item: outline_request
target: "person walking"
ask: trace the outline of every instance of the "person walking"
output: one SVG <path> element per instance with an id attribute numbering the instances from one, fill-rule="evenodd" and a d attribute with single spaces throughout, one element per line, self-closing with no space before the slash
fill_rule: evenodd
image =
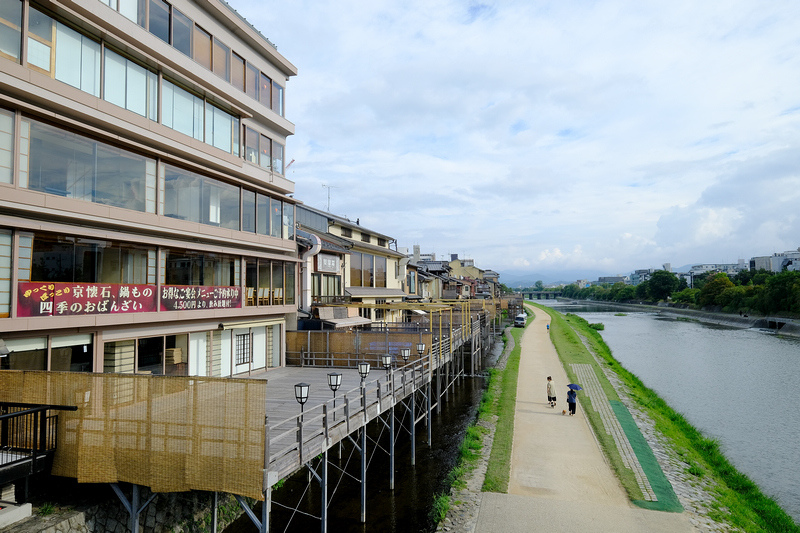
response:
<path id="1" fill-rule="evenodd" d="M 557 401 L 556 396 L 555 386 L 551 376 L 547 376 L 547 390 L 548 402 L 551 407 L 555 409 L 556 401 Z"/>
<path id="2" fill-rule="evenodd" d="M 576 411 L 576 404 L 577 398 L 576 391 L 568 388 L 567 396 L 567 400 L 569 411 L 570 416 L 574 415 Z"/>

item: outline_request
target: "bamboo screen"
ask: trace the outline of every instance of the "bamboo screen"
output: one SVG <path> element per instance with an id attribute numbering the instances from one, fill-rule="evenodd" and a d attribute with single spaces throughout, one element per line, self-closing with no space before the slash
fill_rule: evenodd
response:
<path id="1" fill-rule="evenodd" d="M 221 491 L 263 500 L 264 436 L 266 381 L 218 378 L 19 371 L 1 371 L 0 376 L 0 401 L 77 406 L 77 411 L 59 411 L 58 442 L 52 473 L 87 483 L 128 482 L 150 487 L 154 492 L 178 492 L 192 490 Z"/>

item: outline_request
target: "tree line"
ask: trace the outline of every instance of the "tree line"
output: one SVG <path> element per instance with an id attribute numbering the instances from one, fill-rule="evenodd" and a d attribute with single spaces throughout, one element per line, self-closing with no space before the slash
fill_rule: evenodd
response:
<path id="1" fill-rule="evenodd" d="M 689 308 L 721 310 L 725 312 L 770 315 L 780 314 L 800 317 L 800 272 L 790 271 L 775 273 L 763 269 L 756 271 L 743 271 L 731 277 L 724 273 L 706 273 L 694 277 L 693 288 L 689 288 L 685 280 L 668 271 L 661 270 L 654 272 L 648 280 L 634 286 L 622 283 L 594 285 L 580 289 L 576 283 L 563 287 L 563 295 L 570 298 L 622 302 L 653 302 L 666 301 L 682 304 Z"/>

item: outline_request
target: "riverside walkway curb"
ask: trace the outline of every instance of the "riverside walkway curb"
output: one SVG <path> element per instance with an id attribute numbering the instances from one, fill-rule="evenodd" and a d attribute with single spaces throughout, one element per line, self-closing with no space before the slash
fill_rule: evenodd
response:
<path id="1" fill-rule="evenodd" d="M 528 326 L 522 338 L 514 433 L 508 494 L 483 493 L 475 529 L 478 533 L 500 531 L 511 533 L 540 530 L 557 531 L 575 530 L 621 532 L 682 532 L 697 531 L 684 513 L 666 513 L 637 507 L 630 501 L 605 458 L 580 408 L 575 417 L 564 416 L 567 377 L 547 332 L 550 317 L 537 309 L 535 318 Z M 558 404 L 556 409 L 550 408 L 546 400 L 545 386 L 547 376 L 552 376 L 557 386 Z M 642 479 L 648 479 L 642 470 Z M 616 418 L 612 410 L 610 417 Z"/>

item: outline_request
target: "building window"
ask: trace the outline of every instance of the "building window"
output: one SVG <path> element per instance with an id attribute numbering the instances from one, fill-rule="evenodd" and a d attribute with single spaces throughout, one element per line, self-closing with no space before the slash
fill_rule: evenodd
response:
<path id="1" fill-rule="evenodd" d="M 245 77 L 246 77 L 245 60 L 240 56 L 234 52 L 232 53 L 231 70 L 231 82 L 234 87 L 243 92 L 246 92 Z"/>
<path id="2" fill-rule="evenodd" d="M 192 54 L 192 42 L 193 24 L 192 20 L 178 10 L 173 7 L 172 14 L 172 43 L 174 47 L 190 58 Z"/>
<path id="3" fill-rule="evenodd" d="M 155 212 L 155 161 L 112 146 L 35 121 L 27 119 L 23 121 L 23 130 L 27 132 L 29 153 L 21 152 L 21 175 L 21 185 L 30 189 L 87 201 L 145 212 Z"/>
<path id="4" fill-rule="evenodd" d="M 358 252 L 351 252 L 350 257 L 350 286 L 355 287 L 362 287 L 362 254 Z"/>
<path id="5" fill-rule="evenodd" d="M 342 228 L 341 233 L 342 237 L 351 238 L 352 238 L 352 230 L 349 228 Z"/>
<path id="6" fill-rule="evenodd" d="M 31 267 L 29 280 L 23 278 L 24 274 L 20 273 L 20 281 L 45 282 L 128 284 L 155 284 L 154 266 L 155 254 L 153 248 L 140 247 L 116 242 L 63 236 L 43 233 L 34 234 L 30 259 Z"/>
<path id="7" fill-rule="evenodd" d="M 375 256 L 375 287 L 380 287 L 385 288 L 387 285 L 387 257 Z"/>
<path id="8" fill-rule="evenodd" d="M 33 67 L 59 80 L 94 96 L 100 96 L 100 44 L 31 7 L 29 11 L 28 54 L 28 64 Z"/>
<path id="9" fill-rule="evenodd" d="M 6 0 L 0 3 L 0 56 L 18 61 L 20 57 L 21 27 L 22 13 L 22 2 L 18 0 Z"/>
<path id="10" fill-rule="evenodd" d="M 260 73 L 259 100 L 261 104 L 268 108 L 271 108 L 272 98 L 271 99 L 272 90 L 272 80 L 268 77 L 262 73 Z"/>
<path id="11" fill-rule="evenodd" d="M 193 251 L 165 250 L 166 261 L 165 285 L 225 287 L 238 286 L 240 266 L 238 257 L 221 254 L 213 254 Z"/>
<path id="12" fill-rule="evenodd" d="M 251 361 L 250 336 L 249 331 L 248 333 L 235 335 L 235 359 L 236 365 L 249 364 Z"/>
<path id="13" fill-rule="evenodd" d="M 272 197 L 270 200 L 271 209 L 270 230 L 270 236 L 281 238 L 282 218 L 282 202 Z"/>
<path id="14" fill-rule="evenodd" d="M 256 192 L 244 189 L 242 191 L 242 223 L 241 230 L 247 232 L 255 233 L 257 224 Z"/>
<path id="15" fill-rule="evenodd" d="M 193 52 L 192 56 L 195 61 L 209 70 L 211 70 L 212 60 L 212 39 L 211 35 L 195 24 L 194 28 L 193 43 Z"/>
<path id="16" fill-rule="evenodd" d="M 175 218 L 236 230 L 240 229 L 239 216 L 240 212 L 239 195 L 239 187 L 186 171 L 170 165 L 166 165 L 166 169 L 164 189 L 164 215 Z"/>
<path id="17" fill-rule="evenodd" d="M 271 153 L 272 155 L 272 143 L 270 139 L 264 135 L 260 135 L 260 154 L 259 163 L 262 168 L 269 169 L 271 168 L 272 160 Z"/>
<path id="18" fill-rule="evenodd" d="M 158 76 L 154 73 L 105 47 L 104 56 L 104 77 L 103 98 L 109 102 L 155 121 L 158 119 Z"/>
<path id="19" fill-rule="evenodd" d="M 294 220 L 294 213 L 295 205 L 290 203 L 286 202 L 283 205 L 282 236 L 283 239 L 293 239 L 295 227 Z"/>
<path id="20" fill-rule="evenodd" d="M 272 170 L 280 174 L 284 174 L 284 147 L 280 144 L 276 142 L 272 142 Z"/>
<path id="21" fill-rule="evenodd" d="M 361 236 L 361 240 L 362 242 L 369 243 L 371 240 L 371 235 L 367 233 L 363 233 L 362 231 Z"/>
<path id="22" fill-rule="evenodd" d="M 212 60 L 213 72 L 218 76 L 229 82 L 230 80 L 230 49 L 217 39 L 213 39 L 213 56 Z"/>
<path id="23" fill-rule="evenodd" d="M 10 316 L 11 275 L 12 255 L 12 235 L 10 230 L 0 230 L 0 318 L 5 318 Z"/>
<path id="24" fill-rule="evenodd" d="M 386 247 L 386 239 L 382 238 L 377 238 L 377 242 L 378 246 Z"/>
<path id="25" fill-rule="evenodd" d="M 167 80 L 163 80 L 162 87 L 162 123 L 166 126 L 201 141 L 204 141 L 204 103 L 202 99 L 175 85 Z"/>
<path id="26" fill-rule="evenodd" d="M 13 155 L 14 143 L 14 115 L 12 112 L 0 109 L 0 183 L 12 184 L 13 178 L 13 163 L 14 159 Z"/>
<path id="27" fill-rule="evenodd" d="M 272 91 L 272 102 L 271 109 L 281 116 L 284 116 L 284 107 L 283 88 L 275 82 L 273 80 Z"/>
<path id="28" fill-rule="evenodd" d="M 168 44 L 171 42 L 170 37 L 170 5 L 163 0 L 150 0 L 149 19 L 149 23 L 148 28 L 151 34 L 156 36 Z"/>
<path id="29" fill-rule="evenodd" d="M 364 253 L 362 256 L 362 287 L 374 287 L 374 261 L 375 257 L 373 255 Z"/>

